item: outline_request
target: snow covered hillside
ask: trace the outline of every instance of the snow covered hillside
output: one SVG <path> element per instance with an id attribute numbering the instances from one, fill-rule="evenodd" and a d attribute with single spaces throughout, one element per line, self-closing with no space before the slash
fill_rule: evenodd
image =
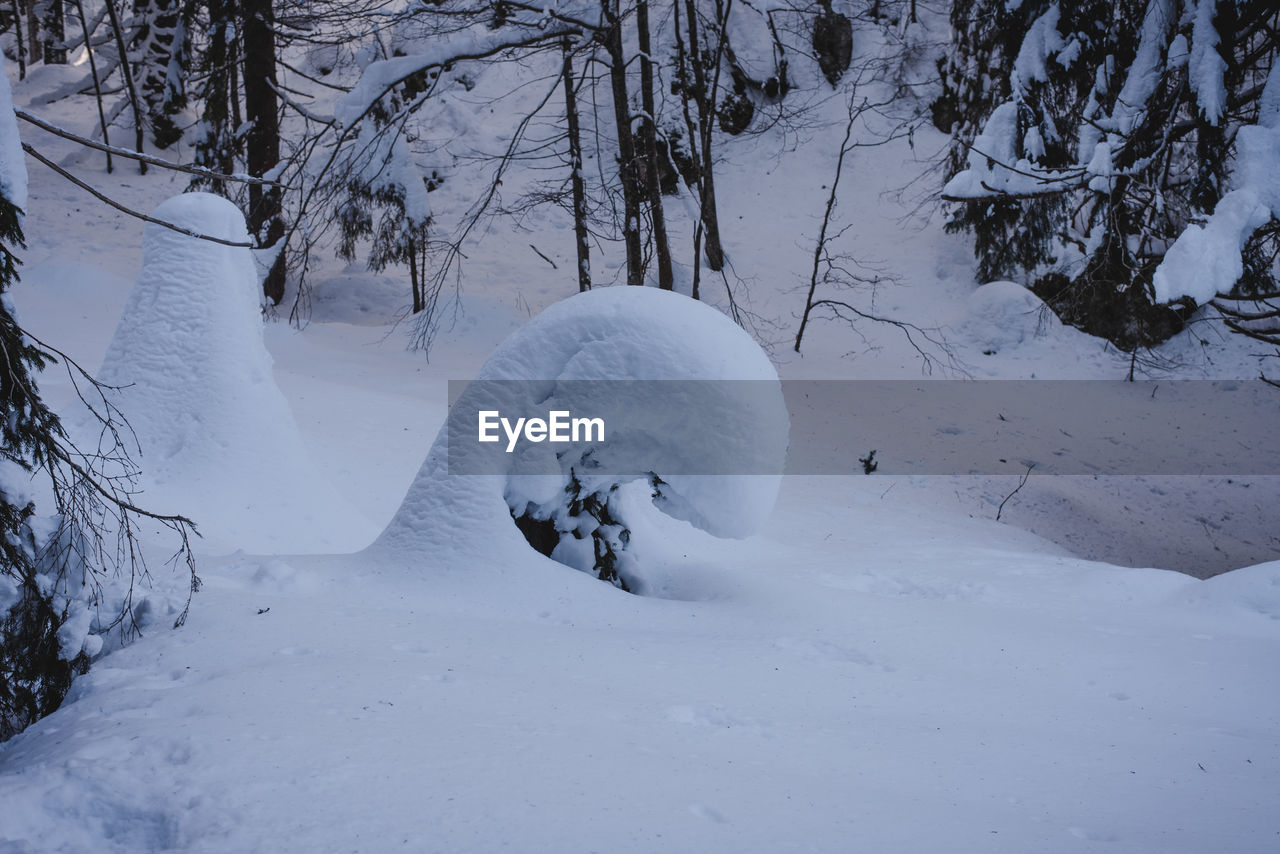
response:
<path id="1" fill-rule="evenodd" d="M 836 98 L 816 107 L 811 124 L 742 140 L 718 176 L 734 278 L 704 281 L 704 306 L 664 293 L 576 294 L 571 220 L 549 209 L 495 222 L 469 255 L 458 303 L 425 359 L 393 322 L 410 297 L 403 275 L 316 257 L 310 322 L 300 330 L 277 318 L 258 325 L 246 250 L 200 242 L 123 217 L 32 162 L 22 282 L 11 293 L 22 323 L 113 383 L 142 445 L 143 504 L 192 516 L 207 536 L 196 544 L 202 586 L 181 629 L 158 620 L 130 645 L 104 650 L 58 710 L 0 746 L 0 854 L 200 852 L 842 852 L 1274 852 L 1280 848 L 1280 476 L 1042 476 L 886 476 L 849 472 L 785 477 L 734 492 L 687 481 L 690 513 L 662 513 L 633 482 L 621 499 L 645 596 L 627 592 L 529 547 L 509 515 L 544 500 L 498 476 L 450 476 L 437 438 L 447 416 L 449 381 L 555 373 L 540 380 L 717 371 L 716 379 L 917 379 L 925 362 L 899 326 L 815 322 L 800 356 L 792 351 L 816 226 L 847 109 Z M 851 225 L 846 250 L 893 277 L 851 296 L 866 311 L 931 330 L 924 346 L 936 379 L 1124 379 L 1131 357 L 1058 321 L 1020 284 L 975 282 L 968 244 L 910 213 L 902 192 L 939 134 L 856 151 L 838 209 Z M 126 204 L 232 238 L 245 230 L 235 211 L 213 197 L 181 196 L 185 179 L 117 168 L 67 142 L 42 136 L 40 149 Z M 1266 352 L 1203 319 L 1135 366 L 1146 378 L 1254 380 Z M 45 398 L 74 414 L 75 389 L 56 367 L 39 379 Z M 157 599 L 184 588 L 158 543 L 151 567 Z M 41 67 L 13 91 L 19 106 L 38 101 L 59 70 Z M 68 100 L 39 107 L 64 125 L 91 130 L 89 114 Z M 439 212 L 466 209 L 460 189 L 432 194 Z M 728 320 L 730 284 L 755 343 Z M 489 106 L 459 98 L 453 108 L 474 121 Z M 649 330 L 673 329 L 659 360 Z M 715 524 L 730 508 L 753 525 Z"/>

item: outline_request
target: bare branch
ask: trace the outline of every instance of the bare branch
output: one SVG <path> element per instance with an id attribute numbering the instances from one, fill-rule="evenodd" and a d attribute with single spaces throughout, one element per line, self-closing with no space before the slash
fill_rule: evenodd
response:
<path id="1" fill-rule="evenodd" d="M 283 186 L 278 182 L 246 175 L 229 175 L 219 173 L 200 167 L 172 162 L 161 158 L 127 149 L 100 143 L 49 123 L 15 106 L 14 112 L 18 117 L 50 133 L 93 149 L 159 166 L 171 170 L 224 181 L 275 186 Z"/>
<path id="2" fill-rule="evenodd" d="M 996 521 L 1000 520 L 1003 509 L 1005 505 L 1017 492 L 1021 490 L 1028 480 L 1034 466 L 1034 464 L 1029 464 L 1026 471 L 1021 478 L 1019 483 L 1015 489 L 1006 496 L 999 506 L 995 517 Z"/>
<path id="3" fill-rule="evenodd" d="M 43 164 L 113 208 L 134 217 L 150 223 L 156 224 L 187 236 L 232 247 L 257 248 L 254 243 L 231 241 L 193 231 L 174 224 L 139 212 L 122 205 L 71 174 L 37 152 L 29 143 L 23 142 L 21 148 Z"/>

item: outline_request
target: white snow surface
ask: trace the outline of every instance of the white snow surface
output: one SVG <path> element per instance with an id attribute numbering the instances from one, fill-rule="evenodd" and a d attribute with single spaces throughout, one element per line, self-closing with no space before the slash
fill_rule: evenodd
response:
<path id="1" fill-rule="evenodd" d="M 144 496 L 157 506 L 184 507 L 214 549 L 269 548 L 280 545 L 279 530 L 300 524 L 314 531 L 316 540 L 311 550 L 327 551 L 350 544 L 343 532 L 360 525 L 351 522 L 354 513 L 307 456 L 291 411 L 274 379 L 271 357 L 264 344 L 256 274 L 249 248 L 224 246 L 149 223 L 143 238 L 141 268 L 98 373 L 99 381 L 116 388 L 110 397 L 128 419 L 140 447 Z M 171 198 L 157 207 L 152 216 L 195 232 L 235 242 L 249 241 L 242 213 L 225 198 L 205 193 L 188 193 Z M 86 418 L 80 429 L 93 430 L 95 425 Z"/>
<path id="2" fill-rule="evenodd" d="M 408 301 L 407 277 L 316 257 L 317 311 L 302 332 L 279 323 L 225 332 L 206 352 L 275 383 L 293 419 L 288 435 L 371 521 L 330 526 L 274 513 L 281 448 L 245 406 L 213 407 L 214 367 L 182 354 L 205 345 L 202 325 L 158 330 L 174 373 L 206 372 L 207 389 L 176 382 L 146 444 L 142 463 L 151 471 L 185 407 L 229 432 L 186 432 L 199 460 L 222 460 L 218 487 L 169 480 L 167 494 L 222 542 L 197 541 L 202 588 L 183 629 L 157 619 L 135 643 L 99 657 L 60 710 L 0 747 L 0 851 L 117 854 L 229 852 L 753 852 L 1273 852 L 1280 837 L 1280 630 L 1275 516 L 1280 478 L 1034 478 L 983 478 L 785 477 L 772 513 L 749 539 L 723 539 L 665 516 L 636 494 L 634 527 L 654 596 L 632 596 L 532 552 L 503 514 L 501 481 L 479 501 L 474 486 L 402 503 L 446 414 L 446 381 L 470 378 L 520 324 L 575 303 L 573 228 L 563 212 L 539 207 L 514 224 L 499 218 L 467 253 L 461 305 L 426 362 L 387 321 Z M 904 216 L 915 201 L 894 194 L 919 174 L 918 154 L 944 141 L 922 128 L 913 142 L 856 149 L 857 180 L 841 183 L 842 252 L 897 273 L 900 281 L 841 297 L 945 335 L 962 375 L 989 378 L 1122 379 L 1128 356 L 1039 315 L 1038 302 L 1012 282 L 976 289 L 970 242 Z M 725 238 L 736 276 L 704 275 L 704 299 L 724 308 L 730 286 L 783 379 L 919 379 L 922 361 L 896 327 L 814 321 L 799 355 L 790 351 L 831 161 L 802 152 L 836 151 L 847 116 L 843 98 L 829 98 L 808 127 L 716 141 Z M 25 324 L 87 365 L 99 364 L 139 269 L 142 226 L 41 170 L 33 172 L 22 283 L 12 292 Z M 1251 379 L 1272 362 L 1264 348 L 1198 323 L 1135 366 L 1143 377 Z M 226 297 L 208 311 L 257 316 L 256 300 L 210 288 L 244 270 L 238 254 L 163 235 L 185 259 L 164 278 L 192 286 L 198 261 L 203 288 L 156 289 L 155 305 Z M 489 100 L 559 66 L 554 53 L 477 80 L 475 94 L 452 100 L 443 135 L 483 129 L 491 151 L 510 130 Z M 108 175 L 100 156 L 51 139 L 40 146 L 134 209 L 149 210 L 186 180 L 119 167 Z M 90 100 L 75 95 L 44 107 L 59 124 L 91 135 L 96 119 Z M 314 555 L 327 535 L 366 545 L 393 517 L 404 547 Z M 432 196 L 434 217 L 453 223 L 473 202 L 455 176 Z M 20 105 L 45 98 L 57 69 L 38 68 L 13 90 Z M 593 251 L 593 272 L 601 283 L 621 278 L 617 247 Z M 45 398 L 68 408 L 75 392 L 53 369 L 40 377 Z M 331 512 L 323 485 L 297 494 L 299 514 Z M 545 171 L 516 163 L 502 180 L 511 197 Z M 707 310 L 689 325 L 690 348 L 719 333 Z M 691 245 L 690 220 L 672 205 L 673 248 Z M 151 570 L 158 590 L 174 584 L 157 543 Z M 688 251 L 676 252 L 677 280 L 690 280 Z M 236 402 L 263 403 L 266 380 Z M 238 363 L 231 338 L 258 354 Z"/>

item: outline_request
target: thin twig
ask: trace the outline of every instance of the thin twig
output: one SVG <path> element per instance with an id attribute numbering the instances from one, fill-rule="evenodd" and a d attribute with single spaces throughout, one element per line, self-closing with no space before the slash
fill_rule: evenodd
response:
<path id="1" fill-rule="evenodd" d="M 1007 495 L 1003 501 L 999 505 L 995 519 L 999 521 L 1001 517 L 1002 511 L 1005 505 L 1017 492 L 1021 490 L 1028 480 L 1034 466 L 1034 464 L 1029 464 L 1025 473 L 1021 478 L 1019 483 L 1015 489 Z"/>
<path id="2" fill-rule="evenodd" d="M 558 267 L 554 261 L 540 251 L 534 244 L 530 243 L 529 246 L 537 255 L 551 265 L 552 268 L 558 270 Z"/>
<path id="3" fill-rule="evenodd" d="M 214 179 L 249 184 L 276 186 L 283 186 L 280 182 L 244 175 L 233 175 L 223 174 L 200 167 L 176 163 L 154 156 L 94 141 L 49 123 L 15 106 L 14 112 L 18 117 L 52 134 L 94 149 L 159 166 L 163 168 Z"/>

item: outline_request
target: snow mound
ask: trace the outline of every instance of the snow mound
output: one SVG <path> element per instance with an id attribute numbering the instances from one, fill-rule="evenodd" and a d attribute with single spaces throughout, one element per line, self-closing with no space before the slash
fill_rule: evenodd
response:
<path id="1" fill-rule="evenodd" d="M 256 271 L 249 248 L 220 245 L 149 223 L 144 233 L 142 267 L 98 373 L 101 382 L 118 388 L 111 398 L 128 419 L 141 448 L 143 503 L 166 512 L 179 512 L 196 520 L 209 547 L 263 549 L 296 544 L 288 537 L 292 523 L 309 528 L 308 540 L 321 550 L 339 545 L 351 511 L 306 458 L 299 430 L 272 373 L 272 360 L 264 344 Z M 173 197 L 157 207 L 153 216 L 186 229 L 233 242 L 249 242 L 243 215 L 230 201 L 211 194 L 193 193 Z"/>
<path id="2" fill-rule="evenodd" d="M 394 322 L 404 314 L 407 286 L 402 277 L 387 275 L 376 275 L 362 271 L 358 274 L 344 274 L 324 279 L 314 284 L 311 294 L 311 320 L 322 323 L 343 323 L 365 326 L 383 326 Z"/>
<path id="3" fill-rule="evenodd" d="M 1012 347 L 1032 339 L 1045 336 L 1061 325 L 1059 320 L 1037 296 L 1024 286 L 1010 281 L 997 281 L 978 287 L 969 298 L 968 315 L 962 326 L 963 331 L 984 349 L 996 351 Z"/>
<path id="4" fill-rule="evenodd" d="M 787 449 L 787 415 L 774 367 L 752 338 L 715 309 L 683 296 L 650 288 L 619 287 L 587 291 L 552 306 L 504 341 L 483 365 L 469 391 L 480 385 L 494 409 L 522 413 L 571 405 L 563 403 L 566 386 L 578 394 L 586 383 L 565 381 L 632 380 L 750 380 L 754 383 L 704 384 L 710 400 L 690 401 L 688 412 L 740 415 L 734 435 L 683 433 L 671 459 L 687 460 L 722 452 L 725 444 L 746 457 L 772 461 L 780 473 Z M 468 469 L 465 455 L 479 447 L 470 445 L 450 458 L 447 428 L 442 429 L 403 502 L 375 546 L 415 557 L 432 557 L 444 564 L 465 554 L 497 564 L 528 559 L 530 543 L 512 521 L 522 515 L 554 526 L 561 537 L 553 557 L 569 565 L 590 571 L 593 543 L 581 523 L 551 509 L 570 489 L 575 497 L 598 496 L 603 503 L 641 487 L 642 475 L 582 475 L 580 455 L 560 461 L 560 474 L 524 475 L 530 457 L 512 453 L 507 471 L 490 475 L 449 474 Z M 688 474 L 678 470 L 653 472 L 662 480 L 649 483 L 659 496 L 655 504 L 668 515 L 720 537 L 748 537 L 769 515 L 777 496 L 781 474 Z M 611 453 L 674 443 L 672 438 L 638 429 L 612 440 Z M 622 525 L 604 510 L 585 524 L 601 530 Z M 740 385 L 754 386 L 755 405 L 744 409 L 733 391 Z M 758 406 L 761 384 L 771 382 L 774 393 L 768 406 Z M 578 397 L 575 412 L 590 411 L 591 400 Z M 529 453 L 555 454 L 548 445 L 533 445 Z"/>
<path id="5" fill-rule="evenodd" d="M 1243 613 L 1255 615 L 1270 621 L 1280 621 L 1280 559 L 1234 570 L 1181 589 L 1175 598 L 1200 610 L 1223 612 L 1229 615 Z"/>
<path id="6" fill-rule="evenodd" d="M 14 106 L 5 61 L 0 58 L 0 195 L 22 210 L 27 208 L 28 177 L 16 119 L 13 113 Z"/>

